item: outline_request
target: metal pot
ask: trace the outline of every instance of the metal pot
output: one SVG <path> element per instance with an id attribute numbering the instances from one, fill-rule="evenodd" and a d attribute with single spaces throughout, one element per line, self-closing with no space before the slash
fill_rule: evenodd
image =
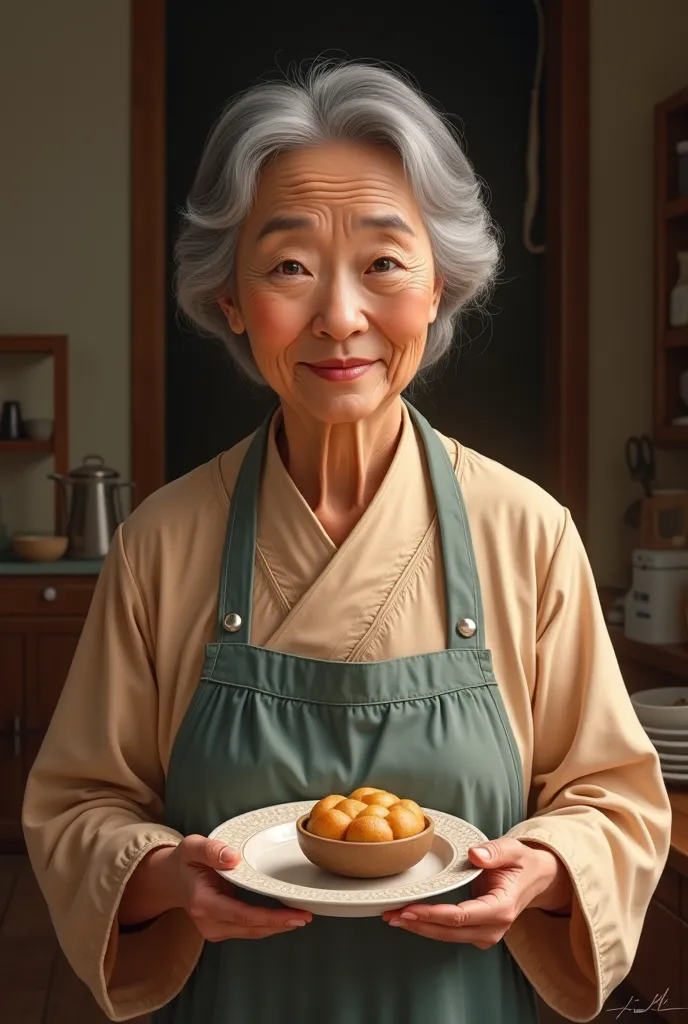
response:
<path id="1" fill-rule="evenodd" d="M 135 484 L 121 481 L 119 472 L 106 466 L 102 457 L 98 455 L 86 455 L 81 465 L 66 475 L 52 473 L 47 476 L 62 485 L 62 500 L 63 520 L 61 533 L 69 538 L 67 557 L 78 559 L 102 558 L 106 555 L 117 526 L 124 520 L 119 495 L 120 488 L 133 488 Z"/>

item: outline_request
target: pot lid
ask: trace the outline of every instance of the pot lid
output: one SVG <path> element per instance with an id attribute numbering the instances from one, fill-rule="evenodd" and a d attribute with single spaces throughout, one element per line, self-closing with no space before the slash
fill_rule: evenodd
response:
<path id="1" fill-rule="evenodd" d="M 119 477 L 119 472 L 105 465 L 105 461 L 100 455 L 90 454 L 84 457 L 80 466 L 70 471 L 69 478 L 88 479 L 110 479 Z"/>

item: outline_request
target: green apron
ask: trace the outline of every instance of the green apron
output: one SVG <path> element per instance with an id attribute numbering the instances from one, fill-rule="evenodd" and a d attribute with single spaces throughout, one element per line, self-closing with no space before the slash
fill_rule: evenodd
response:
<path id="1" fill-rule="evenodd" d="M 219 593 L 216 641 L 208 645 L 201 679 L 174 743 L 167 780 L 165 822 L 183 834 L 207 834 L 223 820 L 270 804 L 313 799 L 370 783 L 470 821 L 491 838 L 500 837 L 522 819 L 524 805 L 519 755 L 484 641 L 483 607 L 465 507 L 447 452 L 425 418 L 408 407 L 426 449 L 437 504 L 444 559 L 449 633 L 446 650 L 381 662 L 345 662 L 310 659 L 250 645 L 258 493 L 271 416 L 258 431 L 244 459 L 231 503 Z M 180 994 L 153 1016 L 156 1024 L 507 1024 L 533 1024 L 539 1020 L 534 991 L 502 941 L 484 951 L 471 944 L 438 942 L 390 926 L 380 918 L 345 919 L 316 916 L 304 928 L 261 940 L 232 940 L 205 944 L 197 966 Z M 431 900 L 455 904 L 471 897 L 469 884 Z M 237 897 L 250 904 L 281 906 L 273 899 L 237 889 Z M 223 622 L 232 612 L 241 615 L 241 628 L 230 633 Z"/>

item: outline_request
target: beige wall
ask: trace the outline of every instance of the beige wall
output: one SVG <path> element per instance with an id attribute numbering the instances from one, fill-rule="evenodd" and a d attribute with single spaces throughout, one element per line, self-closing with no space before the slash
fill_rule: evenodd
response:
<path id="1" fill-rule="evenodd" d="M 70 340 L 70 466 L 94 450 L 127 476 L 129 472 L 129 4 L 124 0 L 24 0 L 3 6 L 0 29 L 0 333 L 68 333 Z M 620 523 L 624 510 L 639 492 L 628 479 L 623 460 L 623 442 L 629 434 L 651 429 L 653 316 L 652 111 L 655 103 L 688 83 L 688 2 L 684 0 L 592 0 L 591 127 L 591 238 L 590 555 L 599 583 L 626 583 L 629 541 Z M 52 462 L 0 454 L 0 485 L 6 495 L 6 517 L 10 529 L 51 527 L 52 485 L 44 479 Z M 0 398 L 20 397 L 29 416 L 49 415 L 50 383 L 44 367 L 26 370 L 0 359 Z M 660 485 L 688 485 L 688 454 L 659 452 Z"/>
<path id="2" fill-rule="evenodd" d="M 0 24 L 0 333 L 63 333 L 69 335 L 70 433 L 70 466 L 80 462 L 85 453 L 96 452 L 128 478 L 130 434 L 129 423 L 129 2 L 122 0 L 23 0 L 2 5 Z M 0 454 L 0 485 L 7 494 L 6 518 L 10 529 L 51 529 L 53 484 L 44 478 L 52 468 L 52 460 Z M 0 399 L 20 397 L 27 416 L 52 415 L 50 377 L 44 366 L 26 370 L 0 356 Z"/>
<path id="3" fill-rule="evenodd" d="M 624 461 L 624 442 L 627 436 L 652 429 L 653 277 L 653 106 L 688 84 L 688 0 L 591 0 L 591 293 L 590 472 L 590 512 L 589 551 L 598 583 L 623 585 L 628 582 L 629 537 L 620 522 L 626 507 L 642 492 L 628 478 Z M 688 486 L 688 452 L 658 452 L 658 486 Z"/>

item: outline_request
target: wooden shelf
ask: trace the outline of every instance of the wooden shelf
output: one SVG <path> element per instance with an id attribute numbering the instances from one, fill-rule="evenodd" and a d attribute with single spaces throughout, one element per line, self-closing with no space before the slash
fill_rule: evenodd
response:
<path id="1" fill-rule="evenodd" d="M 65 337 L 61 335 L 1 335 L 0 340 L 0 353 L 13 354 L 29 354 L 49 356 L 64 349 Z"/>
<path id="2" fill-rule="evenodd" d="M 40 454 L 52 454 L 54 450 L 54 446 L 52 441 L 16 440 L 4 440 L 0 439 L 0 453 L 17 453 Z"/>
<path id="3" fill-rule="evenodd" d="M 688 425 L 684 426 L 671 424 L 659 424 L 655 426 L 654 435 L 654 441 L 669 448 L 674 447 L 684 447 L 688 442 Z"/>
<path id="4" fill-rule="evenodd" d="M 28 439 L 14 441 L 0 440 L 0 454 L 20 454 L 52 456 L 54 473 L 65 475 L 68 471 L 68 365 L 67 352 L 68 340 L 66 335 L 0 335 L 0 356 L 33 356 L 52 359 L 53 397 L 52 419 L 54 423 L 53 436 L 50 441 L 35 441 Z M 55 528 L 64 520 L 65 504 L 62 488 L 54 487 L 54 518 Z M 0 373 L 4 363 L 0 359 Z"/>
<path id="5" fill-rule="evenodd" d="M 683 196 L 669 202 L 666 207 L 666 218 L 671 219 L 682 216 L 688 215 L 688 196 Z"/>
<path id="6" fill-rule="evenodd" d="M 688 347 L 688 326 L 672 328 L 667 330 L 664 336 L 664 345 L 668 348 L 679 348 Z"/>

